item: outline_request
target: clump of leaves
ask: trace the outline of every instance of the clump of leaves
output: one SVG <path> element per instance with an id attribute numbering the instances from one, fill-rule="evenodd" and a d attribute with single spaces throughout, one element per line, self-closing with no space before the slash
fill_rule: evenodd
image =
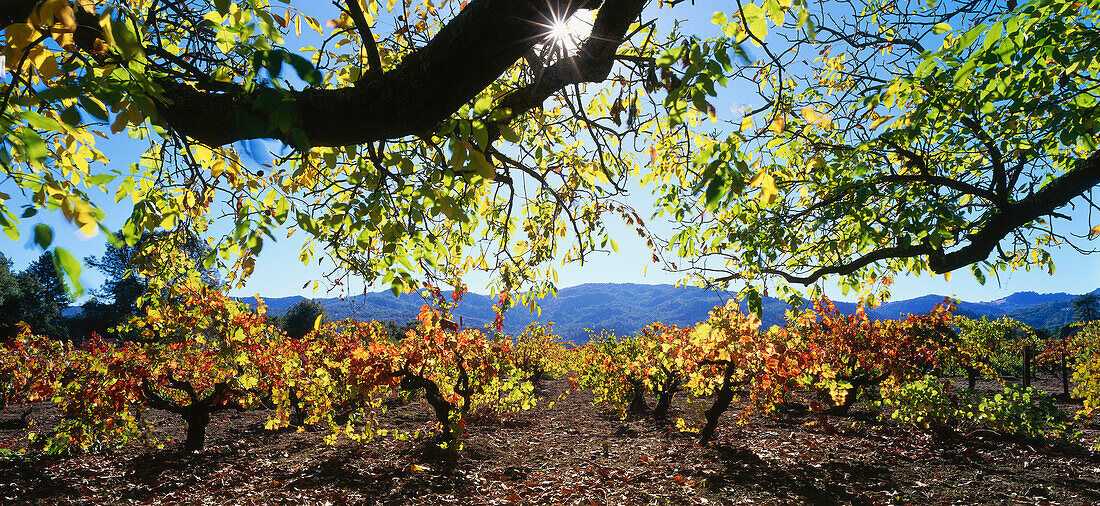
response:
<path id="1" fill-rule="evenodd" d="M 921 380 L 883 388 L 883 399 L 879 405 L 894 409 L 888 417 L 900 424 L 930 431 L 938 437 L 952 436 L 963 431 L 989 430 L 1007 437 L 1022 438 L 1047 438 L 1071 443 L 1080 436 L 1073 427 L 1072 419 L 1054 405 L 1050 395 L 1032 388 L 1015 385 L 1006 386 L 1004 392 L 989 398 L 978 399 L 971 394 L 955 393 L 952 381 L 925 375 Z"/>

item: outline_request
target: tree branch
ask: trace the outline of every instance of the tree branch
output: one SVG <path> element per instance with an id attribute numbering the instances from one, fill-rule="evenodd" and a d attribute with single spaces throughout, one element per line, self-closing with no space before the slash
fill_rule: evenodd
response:
<path id="1" fill-rule="evenodd" d="M 1052 181 L 1034 193 L 1018 201 L 999 208 L 986 220 L 986 224 L 968 237 L 970 244 L 955 251 L 930 255 L 929 262 L 930 268 L 937 273 L 947 272 L 986 259 L 1002 239 L 1014 230 L 1042 216 L 1052 215 L 1054 211 L 1100 183 L 1100 151 L 1093 153 L 1088 159 L 1078 161 L 1077 166 Z"/>
<path id="2" fill-rule="evenodd" d="M 166 99 L 158 104 L 161 113 L 171 128 L 206 145 L 217 146 L 252 138 L 277 138 L 290 143 L 294 135 L 269 128 L 270 111 L 253 104 L 261 93 L 281 93 L 293 126 L 314 146 L 340 146 L 426 133 L 489 85 L 536 44 L 546 39 L 548 22 L 554 16 L 572 15 L 581 4 L 570 0 L 473 0 L 427 44 L 402 60 L 401 64 L 374 80 L 360 86 L 337 89 L 312 89 L 284 92 L 264 88 L 248 94 L 242 92 L 216 93 L 200 91 L 186 83 L 161 81 Z M 516 115 L 541 104 L 553 91 L 578 80 L 603 80 L 609 72 L 616 52 L 628 27 L 644 6 L 646 0 L 608 0 L 596 21 L 593 32 L 578 55 L 553 66 L 535 87 L 502 100 Z"/>
<path id="3" fill-rule="evenodd" d="M 820 267 L 804 277 L 777 269 L 768 268 L 760 269 L 761 273 L 782 276 L 787 282 L 807 285 L 812 284 L 824 276 L 834 274 L 847 275 L 875 262 L 891 258 L 908 258 L 931 254 L 933 250 L 930 246 L 922 244 L 915 245 L 891 247 L 875 250 L 852 261 L 832 266 Z"/>
<path id="4" fill-rule="evenodd" d="M 248 94 L 236 86 L 225 92 L 199 91 L 191 83 L 165 78 L 155 80 L 163 89 L 154 99 L 165 122 L 178 133 L 213 147 L 247 139 L 270 138 L 291 142 L 297 132 L 313 146 L 341 146 L 427 133 L 484 89 L 537 44 L 546 40 L 552 20 L 572 16 L 578 9 L 599 7 L 599 0 L 472 0 L 425 45 L 405 57 L 397 67 L 365 85 L 338 89 L 312 89 L 289 91 L 261 87 Z M 615 51 L 647 0 L 608 0 L 581 54 L 571 59 L 588 79 L 601 79 L 609 73 Z M 550 81 L 508 106 L 517 114 L 541 103 L 541 98 L 576 78 L 559 81 L 551 75 Z M 26 0 L 0 0 L 1 19 L 18 22 L 28 19 L 37 2 Z M 257 105 L 257 98 L 278 93 L 282 106 L 277 114 L 291 116 L 291 129 L 284 132 L 270 126 L 274 111 Z"/>
<path id="5" fill-rule="evenodd" d="M 511 118 L 540 105 L 555 92 L 569 85 L 585 82 L 599 82 L 606 79 L 616 59 L 616 53 L 630 24 L 639 17 L 645 4 L 645 0 L 606 0 L 594 21 L 591 34 L 580 47 L 576 55 L 560 59 L 544 71 L 538 80 L 509 94 L 500 101 L 497 109 L 511 109 Z"/>
<path id="6" fill-rule="evenodd" d="M 361 43 L 367 52 L 368 64 L 368 75 L 375 79 L 383 73 L 381 61 L 376 42 L 358 0 L 346 0 L 349 15 L 353 20 L 361 38 Z"/>
<path id="7" fill-rule="evenodd" d="M 847 275 L 875 262 L 892 258 L 910 258 L 928 255 L 929 268 L 935 273 L 946 273 L 987 259 L 1005 237 L 1041 216 L 1065 216 L 1055 211 L 1100 183 L 1100 150 L 1085 160 L 1079 161 L 1075 167 L 1024 199 L 995 208 L 992 215 L 983 220 L 984 224 L 966 238 L 968 244 L 954 251 L 946 252 L 925 244 L 891 247 L 874 250 L 849 262 L 818 268 L 806 275 L 799 275 L 773 268 L 760 269 L 760 273 L 781 276 L 788 282 L 808 285 L 827 275 L 836 274 Z M 739 275 L 734 274 L 713 280 L 719 282 L 737 279 Z"/>

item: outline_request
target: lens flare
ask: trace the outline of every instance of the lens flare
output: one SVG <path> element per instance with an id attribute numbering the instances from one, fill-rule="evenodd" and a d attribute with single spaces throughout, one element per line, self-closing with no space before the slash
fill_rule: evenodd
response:
<path id="1" fill-rule="evenodd" d="M 551 43 L 570 53 L 575 53 L 578 49 L 580 44 L 588 37 L 591 32 L 594 19 L 593 12 L 589 10 L 578 10 L 575 14 L 567 19 L 555 19 L 548 26 L 548 38 Z"/>

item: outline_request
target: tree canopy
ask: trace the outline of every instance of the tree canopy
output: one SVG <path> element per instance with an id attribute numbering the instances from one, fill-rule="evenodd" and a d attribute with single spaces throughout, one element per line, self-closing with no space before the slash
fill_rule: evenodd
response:
<path id="1" fill-rule="evenodd" d="M 33 332 L 53 338 L 68 338 L 69 332 L 60 320 L 63 311 L 70 306 L 71 302 L 66 288 L 59 277 L 53 254 L 44 252 L 23 271 L 15 273 L 10 271 L 11 263 L 4 255 L 0 253 L 0 340 L 6 340 L 19 333 L 21 324 L 28 325 Z"/>
<path id="2" fill-rule="evenodd" d="M 1016 268 L 1042 267 L 1054 272 L 1049 249 L 1066 243 L 1088 252 L 1081 239 L 1094 237 L 1100 229 L 1053 224 L 1070 218 L 1061 208 L 1075 199 L 1091 212 L 1095 207 L 1088 195 L 1100 176 L 1100 154 L 1097 150 L 1097 3 L 1031 2 L 946 2 L 824 2 L 802 17 L 769 16 L 771 23 L 757 7 L 745 6 L 742 15 L 750 30 L 734 24 L 736 36 L 756 41 L 764 57 L 738 70 L 736 78 L 752 82 L 763 106 L 744 115 L 736 132 L 723 139 L 702 139 L 690 150 L 681 150 L 674 162 L 688 167 L 680 185 L 661 185 L 665 209 L 684 225 L 670 242 L 707 281 L 722 283 L 741 278 L 808 285 L 828 275 L 840 275 L 845 288 L 860 289 L 898 273 L 944 273 L 967 267 L 981 283 L 987 274 Z M 796 27 L 817 26 L 810 36 Z"/>
<path id="3" fill-rule="evenodd" d="M 618 0 L 349 0 L 319 20 L 312 7 L 264 1 L 0 0 L 10 82 L 2 88 L 0 167 L 26 199 L 0 195 L 0 226 L 15 239 L 18 221 L 55 209 L 88 235 L 99 233 L 104 215 L 93 195 L 98 191 L 135 205 L 120 237 L 133 246 L 145 232 L 180 230 L 208 238 L 213 247 L 203 265 L 227 267 L 237 283 L 253 271 L 256 257 L 279 227 L 308 235 L 300 259 L 313 263 L 321 250 L 342 271 L 405 290 L 426 278 L 456 278 L 473 268 L 494 272 L 499 291 L 533 285 L 535 295 L 553 290 L 555 261 L 578 261 L 594 251 L 617 248 L 604 224 L 618 218 L 637 229 L 669 267 L 717 284 L 746 279 L 753 294 L 760 282 L 811 283 L 825 275 L 842 275 L 846 286 L 861 288 L 899 272 L 945 272 L 971 265 L 975 276 L 1008 268 L 1050 265 L 1047 248 L 1071 237 L 1053 224 L 1062 206 L 1087 193 L 1100 177 L 1095 132 L 1098 0 L 1069 4 L 1050 0 L 954 3 L 847 0 L 814 4 L 790 0 L 715 5 L 709 32 L 696 34 L 669 20 L 689 7 L 674 1 Z M 670 238 L 651 237 L 644 218 L 621 199 L 637 179 L 653 188 L 663 216 L 681 228 Z M 96 139 L 126 134 L 147 146 L 138 160 L 107 160 Z M 250 160 L 241 141 L 270 138 L 282 146 L 270 162 Z M 593 9 L 591 32 L 567 40 L 576 12 Z M 716 106 L 731 97 L 753 108 L 741 117 L 729 117 Z M 80 266 L 60 249 L 57 260 L 75 282 Z M 49 248 L 51 235 L 36 231 L 35 241 Z"/>
<path id="4" fill-rule="evenodd" d="M 324 305 L 315 300 L 303 299 L 287 309 L 284 315 L 278 318 L 277 326 L 283 329 L 289 337 L 298 339 L 329 322 Z"/>

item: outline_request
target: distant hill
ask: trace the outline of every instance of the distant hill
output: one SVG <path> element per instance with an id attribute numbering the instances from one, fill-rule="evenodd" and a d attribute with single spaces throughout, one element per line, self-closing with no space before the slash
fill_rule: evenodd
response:
<path id="1" fill-rule="evenodd" d="M 620 334 L 630 334 L 655 321 L 684 326 L 704 320 L 711 308 L 728 300 L 729 294 L 687 287 L 625 283 L 583 284 L 560 289 L 557 298 L 543 300 L 541 315 L 534 315 L 519 307 L 512 309 L 506 316 L 505 332 L 518 334 L 530 321 L 555 322 L 555 332 L 571 342 L 582 343 L 589 339 L 588 328 L 597 333 L 604 329 Z M 1035 327 L 1053 328 L 1073 320 L 1072 303 L 1078 295 L 1062 293 L 1044 294 L 1033 292 L 1018 292 L 1002 299 L 986 302 L 959 302 L 959 313 L 973 317 L 1005 315 Z M 390 291 L 363 294 L 345 298 L 319 299 L 334 321 L 346 318 L 392 320 L 402 324 L 414 319 L 425 301 L 418 295 L 394 296 Z M 917 298 L 886 303 L 867 312 L 873 319 L 889 319 L 926 312 L 945 298 L 941 295 L 928 295 Z M 456 314 L 468 327 L 480 327 L 493 321 L 492 305 L 496 302 L 488 296 L 470 293 L 466 296 Z M 762 322 L 765 327 L 783 324 L 787 303 L 779 299 L 765 298 Z M 264 299 L 270 315 L 281 315 L 304 296 Z M 852 313 L 856 307 L 854 303 L 836 302 L 841 312 Z M 253 304 L 255 299 L 244 299 Z"/>
<path id="2" fill-rule="evenodd" d="M 1004 314 L 1004 315 L 1037 328 L 1053 329 L 1074 321 L 1073 304 L 1076 294 L 1069 297 L 1036 304 L 1032 306 L 1015 309 Z M 1100 294 L 1100 290 L 1092 292 Z"/>

